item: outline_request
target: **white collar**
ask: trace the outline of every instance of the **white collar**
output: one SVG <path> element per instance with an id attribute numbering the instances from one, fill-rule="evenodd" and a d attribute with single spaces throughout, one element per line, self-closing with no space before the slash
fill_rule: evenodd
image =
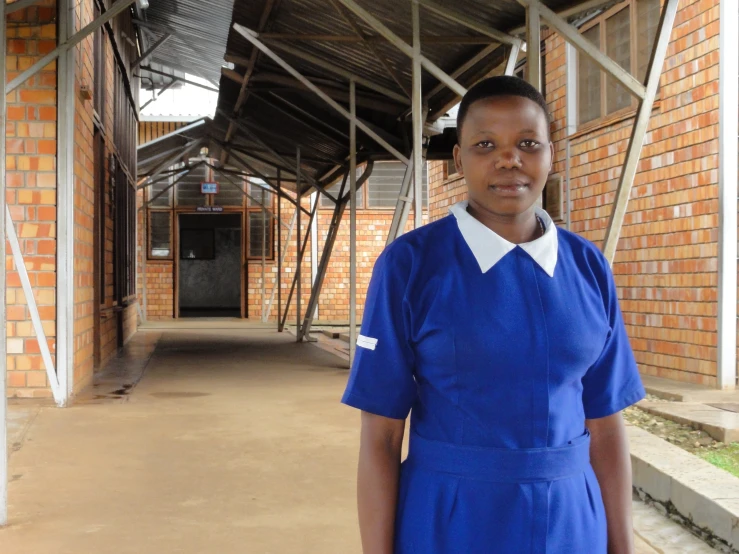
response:
<path id="1" fill-rule="evenodd" d="M 517 245 L 508 241 L 497 234 L 467 212 L 468 201 L 462 201 L 450 207 L 449 212 L 456 218 L 461 234 L 475 257 L 483 273 L 487 272 L 507 254 L 518 245 L 533 258 L 550 277 L 554 276 L 558 253 L 558 238 L 556 226 L 547 212 L 537 208 L 536 212 L 545 224 L 546 229 L 545 234 L 534 241 Z"/>

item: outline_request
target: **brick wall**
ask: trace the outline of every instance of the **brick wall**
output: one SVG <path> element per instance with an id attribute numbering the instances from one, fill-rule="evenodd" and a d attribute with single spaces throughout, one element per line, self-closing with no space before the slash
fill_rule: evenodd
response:
<path id="1" fill-rule="evenodd" d="M 56 209 L 57 67 L 54 61 L 8 97 L 7 146 L 7 197 L 46 335 L 53 355 L 55 351 L 56 319 Z M 75 394 L 91 382 L 94 370 L 115 354 L 119 342 L 113 304 L 113 218 L 109 201 L 100 209 L 105 219 L 106 235 L 99 239 L 107 252 L 107 260 L 99 270 L 106 274 L 106 290 L 98 292 L 95 207 L 102 195 L 95 182 L 93 103 L 79 96 L 80 86 L 93 84 L 93 39 L 91 35 L 75 48 L 74 227 L 75 283 L 73 342 L 74 386 Z M 12 256 L 8 256 L 8 361 L 9 395 L 15 397 L 50 397 L 51 393 L 36 336 Z M 57 8 L 54 0 L 42 0 L 35 6 L 18 11 L 8 16 L 8 79 L 12 79 L 56 47 Z M 112 150 L 114 54 L 107 36 L 103 43 L 106 66 L 107 112 L 104 116 L 105 164 Z M 93 0 L 83 0 L 75 4 L 75 28 L 79 29 L 93 19 Z M 123 314 L 124 341 L 135 332 L 136 308 L 133 304 Z M 106 177 L 102 185 L 107 187 L 110 180 Z"/>
<path id="2" fill-rule="evenodd" d="M 347 209 L 342 220 L 321 295 L 318 320 L 326 322 L 349 322 L 349 260 L 350 213 Z M 367 288 L 375 260 L 383 250 L 392 219 L 393 210 L 357 210 L 357 314 L 360 321 Z M 174 261 L 148 260 L 146 264 L 147 318 L 154 320 L 171 319 L 174 314 Z M 247 316 L 257 321 L 261 319 L 263 302 L 261 260 L 249 260 L 247 274 Z M 281 285 L 283 310 L 293 281 L 297 264 L 296 227 L 289 242 L 283 268 L 283 273 Z M 302 310 L 306 308 L 310 297 L 311 279 L 311 242 L 309 238 L 302 266 Z M 320 260 L 332 217 L 332 209 L 319 209 L 317 214 L 318 228 L 318 256 Z M 265 305 L 269 302 L 277 282 L 277 258 L 266 260 L 265 269 Z M 283 199 L 281 208 L 283 219 L 288 226 L 295 210 L 294 205 Z M 287 318 L 288 324 L 294 325 L 296 318 L 296 302 L 294 297 Z M 277 322 L 277 297 L 275 293 L 269 321 Z M 288 240 L 288 228 L 281 226 L 283 248 Z M 307 230 L 308 217 L 303 215 L 301 222 L 303 235 Z M 413 229 L 413 212 L 411 211 L 406 230 Z M 143 219 L 139 218 L 139 236 L 144 237 Z M 309 198 L 303 199 L 303 208 L 309 210 Z M 143 287 L 143 279 L 141 274 L 138 283 Z M 275 253 L 277 253 L 277 241 L 275 237 Z M 140 287 L 139 292 L 140 302 L 142 292 Z"/>
<path id="3" fill-rule="evenodd" d="M 55 353 L 56 317 L 55 297 L 56 267 L 56 64 L 52 63 L 9 95 L 6 129 L 7 143 L 7 200 L 51 352 Z M 8 247 L 7 278 L 8 395 L 18 397 L 50 396 L 45 370 L 18 273 Z M 34 6 L 8 15 L 8 53 L 7 57 L 8 81 L 56 47 L 56 10 L 54 1 L 45 0 Z"/>
<path id="4" fill-rule="evenodd" d="M 716 385 L 717 325 L 718 149 L 718 2 L 711 0 L 681 1 L 662 76 L 659 101 L 653 112 L 618 247 L 614 268 L 624 319 L 642 373 L 712 386 Z M 571 230 L 602 246 L 634 116 L 613 121 L 570 137 Z M 546 40 L 546 91 L 554 120 L 552 128 L 556 151 L 555 171 L 565 176 L 565 107 L 566 103 L 565 42 L 555 34 Z M 442 163 L 432 164 L 431 219 L 443 216 L 443 207 L 464 196 L 464 181 L 444 181 Z"/>
<path id="5" fill-rule="evenodd" d="M 94 131 L 92 102 L 85 100 L 77 93 L 82 85 L 91 86 L 94 80 L 93 35 L 84 39 L 75 50 L 75 130 L 74 165 L 74 320 L 74 393 L 91 383 L 94 367 L 96 297 L 95 284 L 95 190 L 94 173 L 95 167 L 93 139 Z M 84 0 L 75 5 L 76 30 L 93 21 L 93 0 Z"/>

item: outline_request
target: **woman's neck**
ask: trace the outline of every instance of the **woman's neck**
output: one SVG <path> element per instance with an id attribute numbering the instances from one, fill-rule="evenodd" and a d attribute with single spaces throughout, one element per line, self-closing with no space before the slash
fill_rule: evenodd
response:
<path id="1" fill-rule="evenodd" d="M 480 206 L 472 201 L 469 201 L 467 210 L 470 214 L 494 232 L 506 240 L 514 244 L 520 244 L 530 242 L 538 238 L 543 235 L 534 207 L 521 214 L 511 216 L 496 214 Z"/>

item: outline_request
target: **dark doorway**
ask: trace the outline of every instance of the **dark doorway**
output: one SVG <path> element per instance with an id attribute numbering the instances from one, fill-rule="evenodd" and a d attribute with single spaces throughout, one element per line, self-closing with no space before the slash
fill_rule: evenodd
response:
<path id="1" fill-rule="evenodd" d="M 243 263 L 242 220 L 241 214 L 181 214 L 179 221 L 178 261 L 179 265 L 178 295 L 179 317 L 241 317 L 242 267 Z"/>

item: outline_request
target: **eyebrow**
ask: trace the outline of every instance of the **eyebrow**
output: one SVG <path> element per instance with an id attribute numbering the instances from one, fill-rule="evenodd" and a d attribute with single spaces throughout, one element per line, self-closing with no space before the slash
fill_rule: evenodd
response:
<path id="1" fill-rule="evenodd" d="M 475 131 L 472 136 L 490 134 L 495 136 L 496 132 L 491 130 L 484 130 L 484 129 L 479 131 Z M 530 128 L 526 128 L 528 129 L 523 129 L 519 131 L 518 132 L 522 134 L 527 134 L 525 133 L 533 134 L 537 134 L 538 132 L 537 130 Z"/>

